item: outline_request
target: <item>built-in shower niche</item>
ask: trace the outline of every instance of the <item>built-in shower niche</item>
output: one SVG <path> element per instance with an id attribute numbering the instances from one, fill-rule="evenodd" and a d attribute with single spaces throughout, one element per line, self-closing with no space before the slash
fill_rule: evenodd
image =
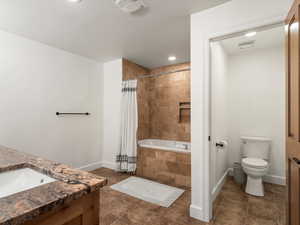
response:
<path id="1" fill-rule="evenodd" d="M 179 102 L 179 123 L 190 123 L 191 113 L 191 103 L 189 102 Z"/>

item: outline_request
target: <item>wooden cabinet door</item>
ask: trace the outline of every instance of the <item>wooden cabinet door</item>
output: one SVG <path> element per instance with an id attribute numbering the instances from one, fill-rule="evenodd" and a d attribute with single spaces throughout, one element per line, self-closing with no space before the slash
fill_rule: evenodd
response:
<path id="1" fill-rule="evenodd" d="M 286 154 L 287 176 L 288 193 L 287 208 L 287 225 L 300 225 L 300 132 L 300 99 L 299 60 L 300 51 L 299 46 L 299 12 L 300 0 L 295 0 L 286 20 L 286 41 L 287 81 L 287 115 L 286 122 L 287 126 L 286 133 Z"/>

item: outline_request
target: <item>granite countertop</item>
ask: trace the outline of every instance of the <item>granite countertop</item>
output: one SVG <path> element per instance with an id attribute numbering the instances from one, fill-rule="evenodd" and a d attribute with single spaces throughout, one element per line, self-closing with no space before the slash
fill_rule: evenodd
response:
<path id="1" fill-rule="evenodd" d="M 4 147 L 0 146 L 0 173 L 3 172 L 23 168 L 30 168 L 47 175 L 58 180 L 32 189 L 14 194 L 0 199 L 0 225 L 18 225 L 35 218 L 53 209 L 71 201 L 98 190 L 108 183 L 106 179 L 90 173 L 70 168 L 71 167 L 58 163 L 37 157 Z"/>

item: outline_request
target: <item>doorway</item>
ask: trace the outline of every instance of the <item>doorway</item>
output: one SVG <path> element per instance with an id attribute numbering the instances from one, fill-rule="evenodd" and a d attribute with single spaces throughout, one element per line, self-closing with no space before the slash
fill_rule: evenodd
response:
<path id="1" fill-rule="evenodd" d="M 284 55 L 285 37 L 283 24 L 270 25 L 211 40 L 210 46 L 211 54 L 211 60 L 210 101 L 211 105 L 210 116 L 211 120 L 210 163 L 210 177 L 211 205 L 213 205 L 213 218 L 216 224 L 229 223 L 233 225 L 246 224 L 285 224 L 285 213 L 283 201 L 285 201 L 285 102 L 285 59 Z M 248 174 L 246 174 L 242 162 L 245 157 L 243 144 L 246 138 L 269 140 L 269 156 L 265 157 L 255 154 L 250 157 L 267 162 L 267 169 L 261 176 L 263 183 L 263 193 L 246 193 L 247 181 Z"/>

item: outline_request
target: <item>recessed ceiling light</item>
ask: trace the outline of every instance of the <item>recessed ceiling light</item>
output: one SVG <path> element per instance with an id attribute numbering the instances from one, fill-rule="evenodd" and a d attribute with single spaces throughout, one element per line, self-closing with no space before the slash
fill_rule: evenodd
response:
<path id="1" fill-rule="evenodd" d="M 67 0 L 70 2 L 74 3 L 78 3 L 82 1 L 83 0 Z"/>
<path id="2" fill-rule="evenodd" d="M 175 61 L 177 59 L 176 56 L 169 56 L 168 59 L 170 61 Z"/>
<path id="3" fill-rule="evenodd" d="M 256 35 L 258 33 L 256 32 L 248 32 L 250 33 L 246 33 L 245 36 L 248 37 L 252 37 Z"/>

